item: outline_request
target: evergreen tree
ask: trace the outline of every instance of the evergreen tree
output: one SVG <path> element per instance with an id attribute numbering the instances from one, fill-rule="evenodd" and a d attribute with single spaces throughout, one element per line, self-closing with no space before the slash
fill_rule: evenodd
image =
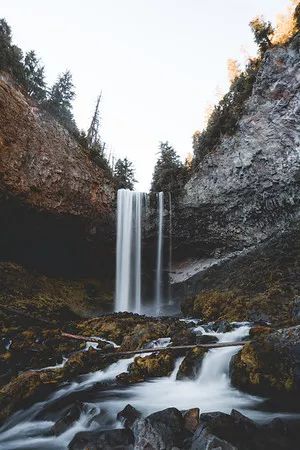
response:
<path id="1" fill-rule="evenodd" d="M 258 46 L 260 51 L 261 55 L 263 55 L 267 49 L 271 47 L 271 37 L 274 32 L 273 28 L 270 22 L 265 22 L 262 17 L 255 17 L 250 23 L 250 27 L 254 35 L 254 39 Z"/>
<path id="2" fill-rule="evenodd" d="M 133 190 L 134 188 L 134 183 L 136 182 L 135 177 L 135 171 L 133 165 L 132 161 L 131 163 L 126 157 L 123 159 L 118 159 L 115 165 L 114 172 L 114 178 L 116 183 L 117 189 L 126 189 Z"/>
<path id="3" fill-rule="evenodd" d="M 32 50 L 26 54 L 24 62 L 25 77 L 25 81 L 28 94 L 33 97 L 40 101 L 44 100 L 46 97 L 46 87 L 44 77 L 44 67 L 40 65 L 39 61 L 34 51 Z"/>
<path id="4" fill-rule="evenodd" d="M 49 97 L 47 101 L 46 106 L 50 113 L 54 115 L 68 130 L 74 133 L 78 134 L 78 130 L 75 123 L 72 112 L 72 101 L 75 96 L 74 86 L 72 80 L 72 76 L 70 72 L 71 71 L 67 71 L 61 74 L 56 82 L 52 87 L 50 91 Z"/>
<path id="5" fill-rule="evenodd" d="M 12 44 L 11 30 L 5 19 L 0 19 L 0 70 L 4 70 L 12 75 L 18 83 L 23 84 L 24 82 L 24 69 L 22 61 L 23 57 L 23 54 L 20 48 Z"/>
<path id="6" fill-rule="evenodd" d="M 183 165 L 180 160 L 179 157 L 173 147 L 167 142 L 160 142 L 159 149 L 159 156 L 155 166 L 153 175 L 152 180 L 151 190 L 154 192 L 167 191 L 177 193 L 179 193 L 183 186 L 187 180 L 188 174 L 188 170 L 187 166 Z"/>

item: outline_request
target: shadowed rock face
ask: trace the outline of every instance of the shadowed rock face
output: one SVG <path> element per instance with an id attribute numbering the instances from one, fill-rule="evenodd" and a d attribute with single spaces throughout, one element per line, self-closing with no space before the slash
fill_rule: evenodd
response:
<path id="1" fill-rule="evenodd" d="M 300 37 L 296 36 L 287 47 L 277 47 L 267 52 L 256 80 L 252 94 L 246 106 L 246 111 L 240 121 L 238 130 L 233 137 L 224 136 L 219 146 L 202 160 L 195 174 L 185 187 L 185 194 L 181 202 L 175 224 L 174 236 L 179 248 L 189 249 L 190 254 L 199 254 L 203 257 L 218 254 L 224 254 L 260 243 L 278 231 L 285 229 L 293 221 L 299 219 L 300 179 L 300 148 L 299 144 L 300 130 L 300 110 L 299 106 L 300 96 L 299 45 Z"/>
<path id="2" fill-rule="evenodd" d="M 97 166 L 64 128 L 50 116 L 40 109 L 20 92 L 3 74 L 0 78 L 0 205 L 1 209 L 0 232 L 2 238 L 0 242 L 1 255 L 41 267 L 49 265 L 53 268 L 56 260 L 58 271 L 64 267 L 72 266 L 71 271 L 90 272 L 89 261 L 93 264 L 101 255 L 105 255 L 107 241 L 111 238 L 113 222 L 112 218 L 114 195 L 113 183 L 101 168 Z"/>

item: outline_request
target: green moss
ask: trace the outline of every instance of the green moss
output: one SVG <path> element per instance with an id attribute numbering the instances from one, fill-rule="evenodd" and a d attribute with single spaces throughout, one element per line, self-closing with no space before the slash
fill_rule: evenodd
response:
<path id="1" fill-rule="evenodd" d="M 159 353 L 153 354 L 149 356 L 143 357 L 139 356 L 135 358 L 133 363 L 131 363 L 128 369 L 127 373 L 120 374 L 117 378 L 117 382 L 126 384 L 129 383 L 134 383 L 143 381 L 149 378 L 169 376 L 174 368 L 175 360 L 174 354 L 170 351 L 165 350 Z"/>

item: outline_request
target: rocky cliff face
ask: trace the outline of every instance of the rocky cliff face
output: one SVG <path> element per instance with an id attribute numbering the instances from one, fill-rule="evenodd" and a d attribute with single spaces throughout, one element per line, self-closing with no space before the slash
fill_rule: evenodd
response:
<path id="1" fill-rule="evenodd" d="M 64 128 L 50 116 L 39 108 L 19 91 L 3 74 L 0 78 L 0 205 L 1 209 L 0 230 L 0 252 L 2 256 L 54 269 L 61 268 L 88 272 L 97 259 L 100 267 L 99 257 L 105 254 L 105 247 L 111 231 L 111 217 L 113 208 L 114 192 L 112 183 L 102 169 L 97 166 Z"/>
<path id="2" fill-rule="evenodd" d="M 294 220 L 299 218 L 300 178 L 300 62 L 299 48 L 300 37 L 298 36 L 286 47 L 277 47 L 267 52 L 256 81 L 252 95 L 248 101 L 245 114 L 240 121 L 237 133 L 231 137 L 224 136 L 218 148 L 204 158 L 196 173 L 187 184 L 175 233 L 178 239 L 188 238 L 190 247 L 203 255 L 222 254 L 254 245 L 268 238 L 275 233 L 284 229 Z"/>
<path id="3" fill-rule="evenodd" d="M 245 113 L 239 122 L 238 131 L 232 137 L 224 136 L 219 146 L 203 159 L 197 171 L 187 184 L 175 219 L 174 238 L 178 255 L 193 258 L 182 265 L 174 265 L 174 272 L 173 276 L 174 292 L 180 293 L 180 297 L 187 295 L 193 295 L 205 288 L 209 279 L 209 290 L 216 284 L 221 291 L 228 288 L 228 280 L 232 278 L 228 261 L 234 257 L 234 269 L 237 276 L 235 287 L 241 292 L 238 274 L 243 274 L 243 284 L 248 286 L 247 295 L 251 290 L 252 283 L 243 266 L 240 272 L 239 261 L 247 261 L 235 257 L 250 252 L 252 261 L 260 258 L 259 245 L 272 239 L 268 245 L 268 260 L 272 262 L 272 248 L 277 249 L 276 236 L 282 235 L 286 241 L 292 240 L 287 247 L 292 248 L 293 232 L 289 234 L 289 230 L 299 221 L 300 205 L 300 36 L 296 36 L 287 46 L 273 48 L 266 53 L 255 83 L 252 94 L 247 103 Z M 286 274 L 290 272 L 289 267 L 276 255 L 276 264 L 271 264 L 273 272 L 278 273 L 281 263 L 285 265 L 283 269 Z M 265 291 L 267 286 L 262 282 L 256 293 Z M 216 269 L 210 270 L 213 265 Z"/>

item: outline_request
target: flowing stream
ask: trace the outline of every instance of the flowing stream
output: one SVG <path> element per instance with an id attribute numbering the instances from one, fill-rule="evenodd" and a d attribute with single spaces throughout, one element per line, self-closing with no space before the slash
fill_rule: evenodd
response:
<path id="1" fill-rule="evenodd" d="M 210 411 L 221 411 L 229 413 L 233 407 L 253 419 L 260 420 L 271 418 L 275 414 L 264 412 L 259 409 L 264 400 L 241 392 L 231 386 L 228 373 L 230 359 L 239 350 L 239 346 L 209 350 L 203 360 L 198 376 L 193 380 L 175 380 L 182 358 L 177 359 L 173 373 L 168 377 L 159 378 L 122 388 L 114 383 L 116 375 L 126 371 L 133 358 L 123 359 L 113 364 L 103 371 L 99 371 L 82 376 L 78 381 L 64 385 L 43 402 L 37 403 L 25 410 L 17 413 L 8 420 L 0 430 L 0 450 L 38 450 L 45 449 L 65 450 L 76 433 L 80 431 L 121 427 L 122 425 L 116 421 L 116 414 L 129 403 L 138 409 L 145 415 L 172 406 L 182 410 L 194 407 L 199 407 L 201 412 Z M 85 404 L 85 408 L 79 419 L 68 430 L 58 437 L 49 435 L 49 431 L 57 419 L 73 404 L 75 400 L 79 400 Z M 220 341 L 237 341 L 247 336 L 249 329 L 248 324 L 238 324 L 233 331 L 225 333 L 218 333 L 199 327 L 194 328 L 195 333 L 207 333 L 216 335 Z M 157 342 L 153 342 L 152 347 L 170 345 L 170 340 L 166 336 Z"/>

